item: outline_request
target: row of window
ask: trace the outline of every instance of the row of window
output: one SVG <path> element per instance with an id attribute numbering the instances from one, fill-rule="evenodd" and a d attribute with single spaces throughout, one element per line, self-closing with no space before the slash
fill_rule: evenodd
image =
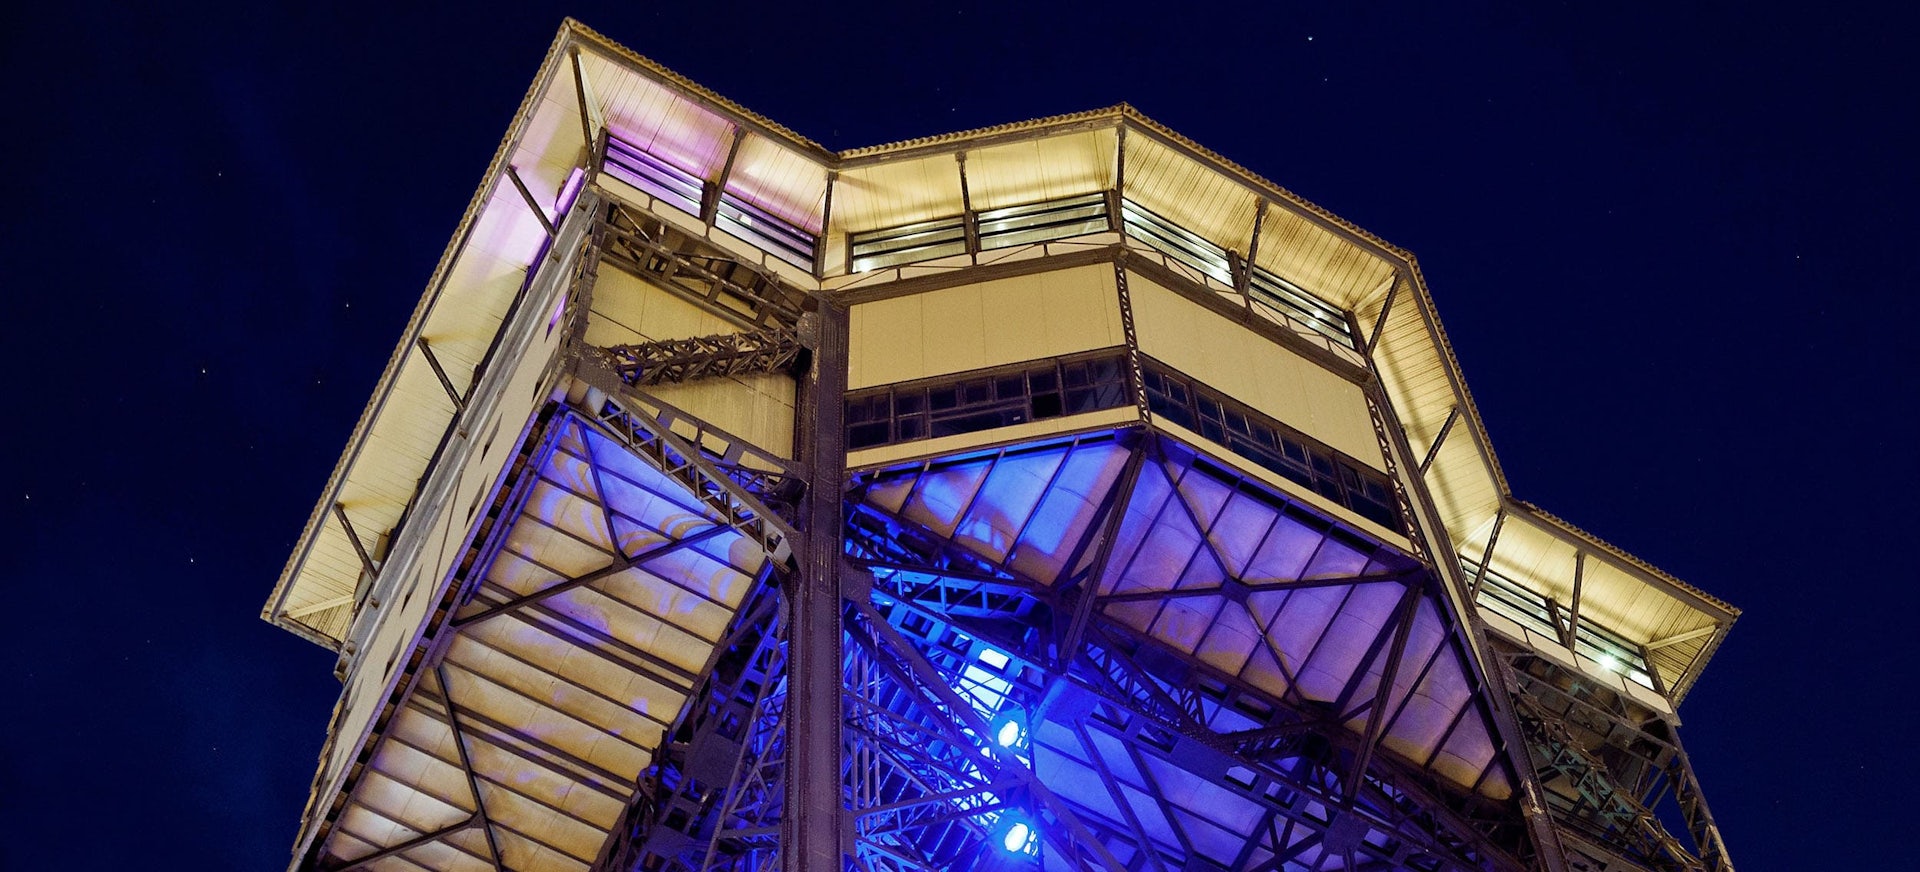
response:
<path id="1" fill-rule="evenodd" d="M 711 182 L 609 132 L 605 145 L 602 166 L 607 173 L 693 216 L 700 217 Z M 753 204 L 724 188 L 718 191 L 714 223 L 720 229 L 751 242 L 788 262 L 811 272 L 820 237 Z"/>
<path id="2" fill-rule="evenodd" d="M 1389 529 L 1402 529 L 1391 484 L 1386 476 L 1309 439 L 1301 433 L 1153 361 L 1148 361 L 1144 373 L 1146 392 L 1151 413 L 1193 431 L 1218 444 Z"/>
<path id="3" fill-rule="evenodd" d="M 985 251 L 1101 232 L 1115 228 L 1104 192 L 1093 193 L 984 211 L 974 217 L 979 250 Z M 856 273 L 968 252 L 966 216 L 955 216 L 849 235 L 849 269 Z M 692 215 L 700 216 L 709 182 L 619 137 L 608 135 L 602 166 L 612 175 Z M 1119 225 L 1128 235 L 1226 285 L 1236 285 L 1233 262 L 1225 249 L 1130 200 L 1122 199 Z M 719 192 L 714 224 L 730 233 L 752 241 L 795 265 L 810 269 L 821 241 L 819 236 L 774 215 L 724 189 Z M 1355 344 L 1345 313 L 1266 269 L 1249 265 L 1247 289 L 1252 299 L 1352 348 Z"/>
<path id="4" fill-rule="evenodd" d="M 1124 406 L 1130 402 L 1124 355 L 1107 350 L 1091 355 L 1043 361 L 940 381 L 913 382 L 850 393 L 846 401 L 845 419 L 848 448 L 855 449 L 986 430 L 1027 422 Z"/>
<path id="5" fill-rule="evenodd" d="M 1121 207 L 1123 226 L 1127 235 L 1146 243 L 1170 257 L 1230 287 L 1236 284 L 1227 250 L 1130 200 L 1123 200 Z"/>
<path id="6" fill-rule="evenodd" d="M 1235 286 L 1232 259 L 1224 248 L 1129 200 L 1122 200 L 1123 227 L 1128 236 L 1144 242 L 1177 261 L 1229 286 Z M 1349 322 L 1343 312 L 1266 269 L 1251 265 L 1244 265 L 1248 272 L 1248 292 L 1254 301 L 1277 311 L 1348 347 L 1356 347 Z"/>
<path id="7" fill-rule="evenodd" d="M 974 217 L 979 250 L 986 251 L 1107 231 L 1111 226 L 1105 194 L 1095 193 L 984 211 Z M 966 216 L 959 215 L 849 235 L 849 269 L 857 273 L 968 252 Z"/>
<path id="8" fill-rule="evenodd" d="M 978 249 L 983 251 L 1114 230 L 1105 193 L 1095 193 L 981 212 L 977 216 Z M 966 216 L 959 215 L 850 235 L 849 268 L 856 273 L 968 252 Z M 1127 235 L 1228 286 L 1235 286 L 1234 263 L 1227 250 L 1130 200 L 1121 199 L 1119 226 Z M 1247 290 L 1252 299 L 1352 348 L 1355 344 L 1345 313 L 1266 269 L 1248 265 Z"/>
<path id="9" fill-rule="evenodd" d="M 911 382 L 848 393 L 844 416 L 849 449 L 856 449 L 987 430 L 1033 421 L 1120 407 L 1131 403 L 1126 362 L 1122 352 L 1111 350 L 934 380 Z M 1401 529 L 1393 491 L 1387 477 L 1151 360 L 1144 371 L 1149 410 L 1390 529 Z"/>
<path id="10" fill-rule="evenodd" d="M 1560 640 L 1567 638 L 1567 611 L 1550 598 L 1528 590 L 1517 582 L 1491 569 L 1483 570 L 1478 562 L 1462 557 L 1462 565 L 1469 578 L 1481 578 L 1474 597 L 1478 607 L 1497 614 L 1549 639 Z M 1579 615 L 1573 637 L 1575 651 L 1649 689 L 1656 689 L 1643 649 L 1619 634 L 1594 622 L 1584 615 Z"/>

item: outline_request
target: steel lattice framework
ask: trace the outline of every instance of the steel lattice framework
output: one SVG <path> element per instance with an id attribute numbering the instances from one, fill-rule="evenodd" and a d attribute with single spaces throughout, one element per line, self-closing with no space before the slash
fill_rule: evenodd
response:
<path id="1" fill-rule="evenodd" d="M 716 178 L 690 172 L 596 118 L 580 50 L 570 54 L 583 157 L 548 211 L 511 164 L 503 173 L 542 231 L 470 382 L 459 386 L 455 339 L 410 338 L 432 375 L 425 396 L 449 409 L 444 436 L 381 538 L 362 539 L 367 508 L 334 499 L 307 536 L 343 535 L 359 565 L 355 589 L 275 614 L 340 645 L 343 694 L 294 865 L 301 870 L 562 869 L 596 872 L 912 872 L 950 869 L 1313 872 L 1732 872 L 1731 860 L 1676 733 L 1666 674 L 1688 681 L 1731 619 L 1634 642 L 1596 622 L 1582 545 L 1574 546 L 1570 603 L 1512 581 L 1497 552 L 1509 503 L 1479 529 L 1449 532 L 1460 499 L 1429 488 L 1430 469 L 1460 462 L 1456 405 L 1413 446 L 1383 362 L 1415 334 L 1422 354 L 1445 350 L 1425 307 L 1387 326 L 1395 305 L 1426 306 L 1407 271 L 1380 284 L 1370 322 L 1282 279 L 1254 249 L 1281 198 L 1258 200 L 1246 257 L 1127 197 L 1127 130 L 1163 145 L 1169 136 L 1118 109 L 1112 187 L 979 212 L 968 194 L 967 150 L 957 151 L 960 215 L 843 232 L 847 260 L 901 268 L 886 281 L 807 285 L 798 272 L 824 281 L 836 169 L 826 171 L 817 228 L 727 186 L 745 139 L 777 137 L 740 115 Z M 859 307 L 1034 276 L 1018 292 L 1107 324 L 1059 354 L 1010 353 L 982 368 L 947 363 L 854 385 L 855 355 L 894 340 L 855 330 Z M 1290 378 L 1320 379 L 1315 410 L 1252 403 L 1261 387 L 1163 343 L 1149 350 L 1135 310 L 1203 323 L 1291 361 Z M 1628 556 L 1606 552 L 1624 578 L 1666 584 Z M 954 252 L 971 259 L 909 274 L 914 258 Z M 931 313 L 905 322 L 929 341 L 950 326 Z M 1679 666 L 1655 662 L 1663 649 L 1693 651 Z M 1325 412 L 1349 427 L 1296 422 Z"/>
<path id="2" fill-rule="evenodd" d="M 1191 868 L 1210 861 L 1224 868 L 1528 869 L 1525 830 L 1503 805 L 1459 796 L 1413 763 L 1378 753 L 1389 707 L 1407 703 L 1386 693 L 1405 664 L 1418 607 L 1430 601 L 1432 574 L 1404 555 L 1354 574 L 1268 584 L 1238 578 L 1149 592 L 1120 589 L 1116 552 L 1141 560 L 1141 544 L 1121 532 L 1145 468 L 1150 481 L 1209 475 L 1202 457 L 1147 430 L 1135 428 L 856 477 L 847 493 L 844 631 L 846 741 L 842 780 L 855 835 L 852 864 L 859 869 L 964 869 L 989 859 L 1004 864 L 1005 820 L 1030 821 L 1058 861 L 1085 868 Z M 1392 617 L 1365 643 L 1373 670 L 1357 670 L 1331 702 L 1245 686 L 1208 663 L 1153 641 L 1119 614 L 1198 600 L 1236 606 L 1305 591 L 1344 592 L 1371 585 L 1389 587 Z M 1052 466 L 1047 486 L 1031 501 L 1015 542 L 1046 520 L 1038 509 L 1078 466 L 1105 471 L 1093 515 L 1050 572 L 1016 569 L 1016 547 L 993 561 L 901 511 L 938 472 L 1030 465 Z M 617 863 L 642 868 L 765 868 L 777 844 L 762 817 L 742 816 L 738 804 L 708 803 L 706 816 L 684 813 L 712 783 L 667 765 L 662 782 L 689 785 L 632 826 L 632 852 Z M 1237 829 L 1208 822 L 1208 810 L 1179 807 L 1161 787 L 1171 779 L 1247 810 Z M 734 775 L 750 794 L 768 798 L 766 766 L 787 765 L 755 743 L 734 743 Z M 1032 744 L 1009 753 L 990 740 L 1004 714 L 1015 711 Z M 1429 670 L 1458 645 L 1425 645 L 1408 670 Z M 752 703 L 734 693 L 735 709 L 784 710 L 777 696 Z M 1161 492 L 1158 507 L 1192 521 L 1187 505 Z M 904 483 L 899 504 L 875 493 Z M 1358 720 L 1369 728 L 1356 737 L 1340 727 Z M 728 725 L 758 722 L 738 715 Z"/>

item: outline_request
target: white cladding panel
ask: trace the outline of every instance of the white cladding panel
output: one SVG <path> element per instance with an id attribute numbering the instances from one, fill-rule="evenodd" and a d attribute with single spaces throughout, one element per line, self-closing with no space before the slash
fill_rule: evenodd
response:
<path id="1" fill-rule="evenodd" d="M 1146 135 L 1130 136 L 1125 144 L 1125 188 L 1121 194 L 1178 225 L 1200 235 L 1226 249 L 1245 253 L 1250 246 L 1259 199 L 1246 185 Z"/>
<path id="2" fill-rule="evenodd" d="M 737 132 L 731 120 L 674 89 L 597 52 L 583 51 L 580 55 L 580 69 L 600 104 L 599 113 L 614 134 L 642 149 L 706 180 L 716 179 Z M 572 90 L 570 83 L 552 90 Z"/>
<path id="3" fill-rule="evenodd" d="M 1384 471 L 1384 464 L 1362 388 L 1308 359 L 1137 274 L 1129 273 L 1128 284 L 1141 351 L 1373 468 Z"/>
<path id="4" fill-rule="evenodd" d="M 969 201 L 976 212 L 1054 199 L 1109 189 L 1114 183 L 1118 128 L 1104 128 L 1010 143 L 967 152 L 966 168 Z"/>
<path id="5" fill-rule="evenodd" d="M 321 782 L 330 785 L 358 751 L 358 740 L 385 703 L 393 678 L 439 602 L 442 585 L 449 580 L 467 544 L 471 523 L 496 484 L 506 463 L 517 452 L 525 430 L 546 395 L 536 393 L 547 364 L 558 351 L 563 331 L 536 335 L 536 343 L 516 363 L 490 420 L 475 431 L 471 452 L 457 473 L 449 500 L 434 515 L 412 519 L 402 536 L 422 538 L 413 566 L 394 566 L 398 570 L 410 570 L 376 607 L 371 601 L 357 620 L 373 622 L 373 628 L 356 653 L 341 703 L 345 711 L 331 732 Z M 397 557 L 403 543 L 397 543 L 389 554 Z"/>
<path id="6" fill-rule="evenodd" d="M 937 153 L 932 155 L 865 165 L 843 169 L 834 185 L 830 220 L 835 231 L 854 233 L 958 215 L 962 212 L 961 180 L 958 159 L 952 153 Z"/>
<path id="7" fill-rule="evenodd" d="M 764 136 L 746 134 L 737 151 L 726 183 L 728 191 L 809 232 L 818 233 L 822 230 L 827 186 L 827 168 L 813 159 Z"/>
<path id="8" fill-rule="evenodd" d="M 849 388 L 856 389 L 1121 345 L 1125 341 L 1120 319 L 1115 274 L 1110 265 L 1095 265 L 978 283 L 855 305 L 851 311 Z"/>

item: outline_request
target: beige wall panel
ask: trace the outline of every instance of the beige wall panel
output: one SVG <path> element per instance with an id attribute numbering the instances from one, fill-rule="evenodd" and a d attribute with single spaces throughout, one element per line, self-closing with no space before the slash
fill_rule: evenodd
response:
<path id="1" fill-rule="evenodd" d="M 1058 135 L 1042 139 L 1003 145 L 967 152 L 968 193 L 974 210 L 981 211 L 1108 189 L 1114 184 L 1117 149 L 1117 127 Z"/>
<path id="2" fill-rule="evenodd" d="M 815 233 L 820 232 L 827 184 L 825 167 L 798 153 L 761 136 L 747 134 L 742 141 L 727 181 L 728 190 L 782 218 Z"/>
<path id="3" fill-rule="evenodd" d="M 978 297 L 984 322 L 982 359 L 1001 361 L 1031 359 L 1035 349 L 1077 344 L 1071 333 L 1099 327 L 1098 320 L 1087 324 L 1085 312 L 1100 310 L 1084 298 L 1090 293 L 1098 296 L 1102 290 L 1097 284 L 1083 281 L 1076 287 L 1070 284 L 1050 294 L 1042 282 L 1038 288 L 1026 283 L 997 282 L 978 286 Z M 1050 333 L 1060 334 L 1061 342 L 1050 342 Z M 929 317 L 929 329 L 938 330 L 938 323 Z M 1058 296 L 1051 307 L 1047 302 Z M 1117 315 L 1117 300 L 1115 296 L 1114 307 Z M 1109 277 L 1112 270 L 1103 270 Z M 1060 318 L 1066 323 L 1054 323 Z"/>
<path id="4" fill-rule="evenodd" d="M 1104 264 L 998 280 L 861 304 L 852 308 L 850 388 L 861 388 L 1120 345 L 1124 343 L 1113 270 Z"/>
<path id="5" fill-rule="evenodd" d="M 866 165 L 844 170 L 835 185 L 831 222 L 837 232 L 859 232 L 961 214 L 962 200 L 957 159 L 951 154 L 935 154 L 925 157 Z"/>
<path id="6" fill-rule="evenodd" d="M 922 295 L 922 353 L 926 374 L 972 370 L 987 366 L 986 344 L 987 322 L 981 285 L 968 285 Z"/>
<path id="7" fill-rule="evenodd" d="M 646 391 L 660 400 L 781 457 L 791 457 L 794 435 L 795 382 L 792 377 L 777 372 L 734 378 L 712 378 L 681 384 L 665 384 L 647 387 Z"/>
<path id="8" fill-rule="evenodd" d="M 850 389 L 902 381 L 918 377 L 925 372 L 922 350 L 923 295 L 912 295 L 853 307 L 850 340 Z"/>
<path id="9" fill-rule="evenodd" d="M 1375 469 L 1385 469 L 1361 388 L 1285 348 L 1137 274 L 1129 274 L 1129 287 L 1142 351 Z"/>
<path id="10" fill-rule="evenodd" d="M 592 316 L 588 326 L 587 340 L 589 344 L 601 346 L 738 332 L 736 327 L 724 319 L 645 279 L 603 262 L 593 289 Z"/>
<path id="11" fill-rule="evenodd" d="M 1227 249 L 1246 252 L 1250 245 L 1258 199 L 1249 189 L 1144 135 L 1129 136 L 1126 147 L 1126 189 L 1123 194 L 1149 209 Z"/>
<path id="12" fill-rule="evenodd" d="M 580 54 L 583 73 L 593 82 L 595 95 L 602 101 L 601 110 L 611 130 L 651 153 L 707 179 L 715 178 L 730 146 L 733 126 L 725 119 L 647 78 L 588 50 Z"/>
<path id="13" fill-rule="evenodd" d="M 1119 307 L 1116 277 L 1110 268 L 1100 265 L 1073 271 L 1046 273 L 1034 277 L 1041 290 L 1039 295 L 1049 354 L 1060 354 L 1068 351 L 1125 345 L 1125 334 Z M 1011 307 L 990 309 L 990 317 L 1012 320 L 1029 310 L 1030 304 L 1014 303 Z M 1018 291 L 1019 285 L 1009 282 L 985 285 L 990 297 L 996 286 Z"/>

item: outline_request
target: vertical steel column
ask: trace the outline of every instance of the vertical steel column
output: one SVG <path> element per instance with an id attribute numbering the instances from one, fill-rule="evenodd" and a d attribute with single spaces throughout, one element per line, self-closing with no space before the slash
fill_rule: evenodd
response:
<path id="1" fill-rule="evenodd" d="M 797 396 L 798 456 L 807 466 L 808 486 L 802 509 L 804 543 L 798 551 L 798 570 L 786 588 L 789 609 L 787 735 L 781 855 L 782 872 L 840 872 L 843 868 L 845 805 L 842 789 L 842 597 L 840 573 L 842 542 L 842 491 L 844 476 L 844 398 L 848 375 L 848 310 L 821 296 L 816 309 L 801 317 L 802 341 L 812 349 L 810 367 Z"/>

